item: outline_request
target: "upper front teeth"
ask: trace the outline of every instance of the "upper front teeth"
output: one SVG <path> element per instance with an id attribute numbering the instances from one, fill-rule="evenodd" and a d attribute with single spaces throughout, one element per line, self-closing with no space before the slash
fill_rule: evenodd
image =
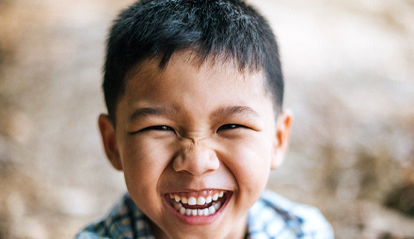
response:
<path id="1" fill-rule="evenodd" d="M 220 192 L 213 194 L 212 196 L 210 195 L 206 197 L 202 196 L 198 196 L 197 198 L 193 196 L 188 197 L 182 196 L 175 194 L 170 194 L 170 198 L 175 200 L 176 202 L 180 202 L 184 204 L 193 205 L 203 205 L 216 201 L 224 196 L 224 191 L 220 191 Z"/>
<path id="2" fill-rule="evenodd" d="M 190 197 L 188 200 L 188 204 L 191 205 L 196 205 L 197 204 L 197 200 L 193 197 Z"/>
<path id="3" fill-rule="evenodd" d="M 197 200 L 197 205 L 204 205 L 206 203 L 206 199 L 203 197 L 198 197 Z"/>

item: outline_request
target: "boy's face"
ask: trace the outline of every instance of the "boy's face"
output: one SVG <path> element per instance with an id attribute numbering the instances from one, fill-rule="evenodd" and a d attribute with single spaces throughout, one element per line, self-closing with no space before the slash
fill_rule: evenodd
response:
<path id="1" fill-rule="evenodd" d="M 271 96 L 264 91 L 265 79 L 263 73 L 240 73 L 234 64 L 218 61 L 213 64 L 208 61 L 200 67 L 193 64 L 189 53 L 181 52 L 174 54 L 165 69 L 160 70 L 156 60 L 145 62 L 139 65 L 139 70 L 129 76 L 125 92 L 118 103 L 115 129 L 107 116 L 101 115 L 99 122 L 106 152 L 114 167 L 124 172 L 127 188 L 132 198 L 139 208 L 155 223 L 152 227 L 154 234 L 159 237 L 184 238 L 242 238 L 245 232 L 247 211 L 257 201 L 265 187 L 270 170 L 280 164 L 287 146 L 290 121 L 290 116 L 282 112 L 276 120 Z"/>

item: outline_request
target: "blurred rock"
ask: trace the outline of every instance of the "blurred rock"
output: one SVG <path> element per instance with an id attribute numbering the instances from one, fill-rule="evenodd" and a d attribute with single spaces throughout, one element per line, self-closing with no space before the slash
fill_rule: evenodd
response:
<path id="1" fill-rule="evenodd" d="M 414 239 L 414 237 L 403 237 L 394 235 L 388 232 L 384 232 L 386 233 L 381 233 L 378 237 L 378 239 Z"/>
<path id="2" fill-rule="evenodd" d="M 12 221 L 18 221 L 27 211 L 26 206 L 24 200 L 20 194 L 21 193 L 15 192 L 13 192 L 9 194 L 6 202 L 9 215 L 12 217 Z"/>
<path id="3" fill-rule="evenodd" d="M 27 143 L 30 139 L 32 135 L 33 131 L 33 125 L 32 121 L 25 112 L 12 111 L 3 111 L 1 118 L 6 121 L 2 123 L 2 131 L 9 137 L 10 137 L 17 142 L 22 144 Z"/>
<path id="4" fill-rule="evenodd" d="M 60 191 L 57 199 L 61 208 L 58 210 L 69 215 L 78 217 L 81 216 L 85 217 L 86 216 L 92 216 L 99 212 L 98 202 L 91 193 L 87 190 L 76 188 L 68 188 Z"/>
<path id="5" fill-rule="evenodd" d="M 394 190 L 390 193 L 386 199 L 385 204 L 386 206 L 397 210 L 404 214 L 404 215 L 412 217 L 414 220 L 414 184 L 408 184 L 400 186 L 399 186 L 393 189 Z"/>

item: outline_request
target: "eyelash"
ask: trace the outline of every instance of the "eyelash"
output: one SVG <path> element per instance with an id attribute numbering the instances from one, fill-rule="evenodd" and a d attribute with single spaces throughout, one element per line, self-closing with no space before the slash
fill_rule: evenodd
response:
<path id="1" fill-rule="evenodd" d="M 222 130 L 227 130 L 241 128 L 245 128 L 247 127 L 242 125 L 236 124 L 225 124 L 227 125 L 220 126 L 217 131 Z"/>
<path id="2" fill-rule="evenodd" d="M 151 130 L 164 131 L 173 131 L 175 130 L 171 127 L 164 125 L 154 125 L 156 126 L 151 126 L 143 129 L 138 132 L 142 132 Z M 236 124 L 227 124 L 220 126 L 217 130 L 217 131 L 228 130 L 240 128 L 247 128 L 247 127 L 242 125 Z"/>
<path id="3" fill-rule="evenodd" d="M 170 130 L 174 131 L 174 129 L 168 126 L 164 125 L 155 125 L 157 126 L 152 126 L 142 129 L 141 131 L 153 130 L 166 131 Z"/>

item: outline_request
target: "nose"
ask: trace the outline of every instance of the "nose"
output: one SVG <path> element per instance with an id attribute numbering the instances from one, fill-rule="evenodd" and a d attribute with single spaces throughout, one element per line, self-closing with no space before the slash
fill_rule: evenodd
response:
<path id="1" fill-rule="evenodd" d="M 181 150 L 175 158 L 173 162 L 173 167 L 176 172 L 186 172 L 191 174 L 195 176 L 199 176 L 205 174 L 203 173 L 211 172 L 219 168 L 219 161 L 214 151 L 205 144 L 199 141 L 196 141 L 187 139 L 183 140 Z"/>

